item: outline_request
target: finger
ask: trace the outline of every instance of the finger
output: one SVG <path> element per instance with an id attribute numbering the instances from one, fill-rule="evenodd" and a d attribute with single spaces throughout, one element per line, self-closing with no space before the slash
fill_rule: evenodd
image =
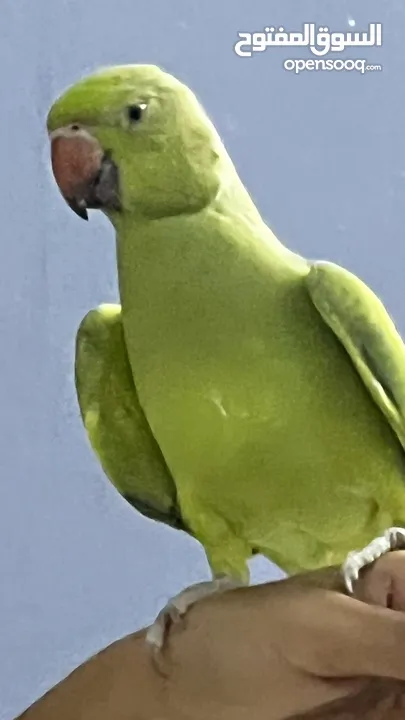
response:
<path id="1" fill-rule="evenodd" d="M 288 656 L 289 660 L 308 672 L 325 677 L 379 676 L 405 680 L 405 664 L 403 658 L 405 643 L 405 616 L 401 613 L 373 605 L 336 593 L 319 589 L 303 589 L 295 594 L 294 598 L 286 593 L 282 607 L 275 603 L 273 610 L 277 613 L 274 624 L 279 651 Z"/>
<path id="2" fill-rule="evenodd" d="M 405 551 L 396 551 L 387 554 L 377 561 L 362 574 L 356 587 L 355 597 L 371 604 L 375 604 L 397 610 L 405 611 Z"/>

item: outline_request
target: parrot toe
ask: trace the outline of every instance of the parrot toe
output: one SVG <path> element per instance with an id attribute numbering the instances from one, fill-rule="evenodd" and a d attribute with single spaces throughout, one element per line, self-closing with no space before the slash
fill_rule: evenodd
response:
<path id="1" fill-rule="evenodd" d="M 220 576 L 208 581 L 195 584 L 186 588 L 177 595 L 171 599 L 158 615 L 155 621 L 148 630 L 146 636 L 146 641 L 154 651 L 161 651 L 164 645 L 167 632 L 172 624 L 180 622 L 191 606 L 195 604 L 199 601 L 210 596 L 243 586 L 244 583 L 228 576 Z"/>
<path id="2" fill-rule="evenodd" d="M 354 551 L 350 552 L 342 566 L 342 572 L 347 590 L 351 594 L 353 594 L 354 583 L 357 581 L 360 571 L 365 567 L 371 564 L 381 556 L 392 550 L 400 549 L 405 547 L 405 529 L 401 528 L 393 527 L 386 530 L 383 536 L 375 538 L 366 547 L 359 551 Z"/>

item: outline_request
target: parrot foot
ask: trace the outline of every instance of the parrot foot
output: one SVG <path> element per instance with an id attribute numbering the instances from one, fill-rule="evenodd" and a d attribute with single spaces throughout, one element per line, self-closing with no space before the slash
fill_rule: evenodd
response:
<path id="1" fill-rule="evenodd" d="M 148 630 L 146 636 L 146 641 L 152 648 L 156 652 L 162 650 L 169 627 L 174 623 L 180 622 L 190 607 L 199 601 L 210 596 L 243 586 L 244 583 L 228 576 L 218 576 L 212 580 L 198 583 L 186 588 L 177 595 L 171 599 L 158 615 L 155 621 Z"/>
<path id="2" fill-rule="evenodd" d="M 375 538 L 373 541 L 360 551 L 353 551 L 348 554 L 346 559 L 342 566 L 342 572 L 347 590 L 351 594 L 353 594 L 353 587 L 359 576 L 360 570 L 371 564 L 381 556 L 390 551 L 405 547 L 405 529 L 394 527 L 386 530 L 383 536 Z"/>

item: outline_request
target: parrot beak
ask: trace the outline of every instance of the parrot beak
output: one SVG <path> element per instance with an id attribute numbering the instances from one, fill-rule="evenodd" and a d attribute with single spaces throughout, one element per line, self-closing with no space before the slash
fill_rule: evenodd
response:
<path id="1" fill-rule="evenodd" d="M 52 170 L 57 184 L 62 195 L 69 206 L 81 219 L 88 220 L 87 209 L 96 209 L 118 211 L 122 210 L 119 195 L 119 171 L 112 159 L 110 151 L 104 151 L 96 139 L 84 129 L 76 125 L 70 125 L 69 127 L 61 128 L 50 133 Z"/>

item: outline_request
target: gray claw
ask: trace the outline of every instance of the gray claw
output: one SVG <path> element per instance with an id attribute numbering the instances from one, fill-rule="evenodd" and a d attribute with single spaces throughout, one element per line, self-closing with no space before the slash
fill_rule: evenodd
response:
<path id="1" fill-rule="evenodd" d="M 383 536 L 378 537 L 373 540 L 366 547 L 359 551 L 353 551 L 349 553 L 342 566 L 342 572 L 347 590 L 351 594 L 353 594 L 354 584 L 358 579 L 360 571 L 365 567 L 371 564 L 381 556 L 393 550 L 405 547 L 405 529 L 394 527 L 386 530 Z"/>

